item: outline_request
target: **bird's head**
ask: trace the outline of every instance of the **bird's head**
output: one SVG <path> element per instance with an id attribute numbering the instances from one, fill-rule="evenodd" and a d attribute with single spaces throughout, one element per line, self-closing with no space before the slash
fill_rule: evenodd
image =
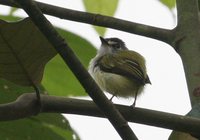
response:
<path id="1" fill-rule="evenodd" d="M 102 54 L 115 53 L 119 51 L 128 50 L 125 44 L 121 39 L 117 38 L 104 38 L 100 36 L 101 44 L 101 48 L 100 48 L 98 53 L 104 55 Z"/>

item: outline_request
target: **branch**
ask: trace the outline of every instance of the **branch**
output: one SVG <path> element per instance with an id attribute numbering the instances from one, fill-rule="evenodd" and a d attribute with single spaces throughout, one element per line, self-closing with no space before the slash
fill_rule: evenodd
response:
<path id="1" fill-rule="evenodd" d="M 188 133 L 199 136 L 200 124 L 200 119 L 196 119 L 196 118 L 178 115 L 151 110 L 139 108 L 133 108 L 129 106 L 119 105 L 115 105 L 127 121 L 138 123 L 159 127 L 165 128 Z M 85 115 L 97 117 L 101 117 L 105 118 L 105 116 L 102 112 L 92 101 L 76 99 L 60 97 L 51 96 L 45 95 L 41 95 L 41 102 L 42 104 L 41 113 L 63 113 L 72 114 Z M 37 106 L 37 100 L 35 94 L 30 93 L 28 94 L 24 94 L 19 97 L 16 101 L 9 104 L 0 105 L 0 121 L 5 121 L 28 117 L 38 113 Z"/>
<path id="2" fill-rule="evenodd" d="M 38 6 L 44 14 L 45 14 L 61 18 L 61 19 L 65 19 L 80 22 L 99 26 L 106 27 L 123 31 L 151 38 L 165 42 L 171 45 L 172 43 L 174 34 L 172 33 L 175 31 L 161 28 L 154 27 L 146 25 L 136 23 L 124 20 L 98 14 L 95 14 L 84 12 L 73 10 L 68 9 L 50 5 L 39 2 L 36 2 Z M 5 5 L 12 6 L 20 8 L 20 6 L 12 1 L 10 0 L 0 0 L 0 3 Z"/>
<path id="3" fill-rule="evenodd" d="M 179 51 L 178 52 L 182 60 L 185 72 L 190 98 L 191 104 L 192 106 L 200 102 L 200 93 L 199 95 L 200 84 L 199 86 L 200 80 L 199 76 L 200 72 L 200 63 L 196 60 L 199 60 L 200 58 L 199 48 L 200 44 L 200 39 L 199 41 L 200 33 L 200 26 L 198 14 L 199 14 L 198 4 L 198 0 L 190 0 L 190 4 L 189 5 L 187 0 L 178 0 L 176 1 L 177 5 L 178 23 L 178 25 L 175 34 L 175 38 L 183 38 L 177 46 Z"/>
<path id="4" fill-rule="evenodd" d="M 25 95 L 21 95 L 16 101 L 10 103 L 4 104 L 0 104 L 0 121 L 4 121 L 13 120 L 24 118 L 31 116 L 36 115 L 40 112 L 40 107 L 42 107 L 38 105 L 38 101 L 35 94 L 23 94 Z"/>
<path id="5" fill-rule="evenodd" d="M 129 126 L 127 122 L 120 113 L 110 101 L 109 101 L 101 90 L 95 82 L 81 63 L 76 56 L 72 50 L 64 40 L 57 32 L 53 27 L 49 21 L 48 21 L 34 2 L 30 0 L 14 0 L 20 4 L 30 17 L 34 23 L 56 50 L 60 55 L 63 59 L 66 64 L 67 64 L 86 91 L 93 100 L 102 111 L 112 124 L 122 139 L 131 140 L 137 140 L 137 138 Z"/>
<path id="6" fill-rule="evenodd" d="M 198 4 L 198 0 L 190 0 L 190 3 L 188 3 L 188 0 L 176 0 L 177 10 L 178 25 L 177 26 L 174 33 L 175 44 L 174 46 L 181 58 L 183 63 L 185 74 L 187 82 L 187 86 L 189 91 L 190 99 L 192 107 L 192 111 L 196 112 L 195 113 L 196 118 L 200 118 L 200 112 L 195 110 L 194 111 L 194 106 L 200 102 L 200 84 L 199 86 L 200 80 L 199 76 L 200 72 L 200 63 L 196 60 L 200 60 L 200 55 L 199 50 L 200 42 L 199 37 L 200 39 L 200 33 L 199 31 L 200 27 L 198 14 L 199 14 Z M 171 140 L 178 139 L 186 139 L 186 135 L 182 133 L 173 131 L 169 139 Z M 194 138 L 187 138 L 188 140 Z M 200 106 L 198 106 L 198 109 L 200 109 Z M 176 138 L 178 134 L 179 138 Z M 197 113 L 199 116 L 197 117 Z M 193 115 L 194 117 L 194 114 L 190 114 Z"/>

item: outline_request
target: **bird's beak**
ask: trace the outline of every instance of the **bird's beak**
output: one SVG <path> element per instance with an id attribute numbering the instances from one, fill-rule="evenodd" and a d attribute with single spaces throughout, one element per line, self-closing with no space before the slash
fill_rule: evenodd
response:
<path id="1" fill-rule="evenodd" d="M 107 45 L 108 45 L 108 43 L 103 37 L 99 36 L 100 39 L 102 44 Z"/>

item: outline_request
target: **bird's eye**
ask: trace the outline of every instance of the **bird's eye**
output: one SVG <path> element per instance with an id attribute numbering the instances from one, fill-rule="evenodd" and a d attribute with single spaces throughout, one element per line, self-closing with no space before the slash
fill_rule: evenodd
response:
<path id="1" fill-rule="evenodd" d="M 113 48 L 119 49 L 122 47 L 118 44 L 112 45 L 115 47 Z"/>

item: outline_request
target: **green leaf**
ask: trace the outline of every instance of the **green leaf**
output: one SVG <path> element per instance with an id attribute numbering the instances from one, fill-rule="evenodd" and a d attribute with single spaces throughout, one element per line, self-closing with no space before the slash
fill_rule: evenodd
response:
<path id="1" fill-rule="evenodd" d="M 87 12 L 95 13 L 100 14 L 106 15 L 109 16 L 113 16 L 117 8 L 118 4 L 118 0 L 84 0 L 84 5 Z M 106 29 L 102 27 L 100 27 L 94 26 L 96 31 L 97 31 L 99 35 L 104 36 Z"/>
<path id="2" fill-rule="evenodd" d="M 19 10 L 19 8 L 11 7 L 9 14 L 9 16 L 13 16 L 14 13 L 18 10 Z"/>
<path id="3" fill-rule="evenodd" d="M 4 79 L 1 79 L 0 77 L 0 104 L 7 103 L 13 101 L 17 99 L 17 97 L 23 93 L 30 93 L 34 92 L 33 88 L 31 87 L 26 87 L 15 84 Z"/>
<path id="4" fill-rule="evenodd" d="M 160 0 L 161 4 L 162 3 L 170 9 L 173 9 L 174 8 L 176 4 L 176 0 Z"/>
<path id="5" fill-rule="evenodd" d="M 44 77 L 42 83 L 49 93 L 53 95 L 64 96 L 81 96 L 86 95 L 85 91 L 73 74 L 69 68 L 66 65 L 59 55 L 58 55 L 52 59 L 47 65 L 45 69 Z M 63 38 L 66 38 L 66 40 L 70 47 L 71 47 L 82 63 L 86 69 L 88 65 L 91 58 L 95 56 L 96 52 L 96 50 L 94 46 L 83 38 L 79 36 L 69 32 L 61 29 L 57 29 L 60 34 Z"/>
<path id="6" fill-rule="evenodd" d="M 72 140 L 75 136 L 78 140 L 79 138 L 77 135 L 72 129 L 69 124 L 66 118 L 64 118 L 61 114 L 51 113 L 44 113 L 37 116 L 32 117 L 24 119 L 12 121 L 0 122 L 0 135 L 2 140 L 10 139 L 11 140 L 28 140 L 26 139 L 35 140 L 41 140 L 45 139 L 52 140 Z M 33 89 L 29 87 L 23 87 L 15 84 L 3 79 L 0 79 L 0 103 L 7 103 L 16 100 L 17 97 L 23 93 L 29 93 L 33 92 Z"/>
<path id="7" fill-rule="evenodd" d="M 43 75 L 44 66 L 51 58 L 55 56 L 56 52 L 47 40 L 37 28 L 31 21 L 28 17 L 26 19 L 16 22 L 9 23 L 2 20 L 0 20 L 0 41 L 1 45 L 0 50 L 0 77 L 8 80 L 20 85 L 27 86 L 35 85 L 39 85 Z"/>
<path id="8" fill-rule="evenodd" d="M 1 139 L 24 140 L 30 139 L 33 140 L 42 139 L 55 140 L 72 140 L 79 139 L 78 135 L 73 131 L 68 122 L 66 118 L 65 118 L 60 114 L 53 114 L 49 113 L 47 114 L 40 114 L 40 115 L 24 119 L 13 121 L 1 122 L 0 125 L 0 133 Z M 18 82 L 13 83 L 4 79 L 0 78 L 0 102 L 1 104 L 10 102 L 16 100 L 17 97 L 23 93 L 29 93 L 34 92 L 33 88 L 32 87 L 28 87 L 20 86 Z M 18 17 L 7 16 L 0 16 L 10 21 L 15 21 L 19 19 Z M 27 35 L 25 33 L 24 36 L 24 40 L 30 41 L 33 44 L 34 44 L 31 40 L 27 39 Z M 13 49 L 17 49 L 15 47 L 23 41 L 18 38 L 19 40 L 18 44 L 13 46 Z M 2 61 L 1 60 L 3 58 L 1 53 L 0 57 L 1 57 L 0 62 L 7 62 L 11 58 L 8 58 L 8 60 Z M 23 29 L 22 28 L 18 30 L 18 34 L 23 30 L 29 30 L 27 28 Z M 0 72 L 2 72 L 2 71 L 3 66 L 0 66 Z M 20 52 L 24 49 L 19 49 L 20 54 L 24 52 Z M 11 24 L 9 23 L 3 22 L 3 24 Z M 6 32 L 6 37 L 10 38 L 9 37 L 10 33 L 7 37 L 7 33 Z M 40 41 L 41 45 L 46 45 Z M 10 31 L 14 32 L 13 27 Z M 46 55 L 46 52 L 43 51 L 43 54 Z M 0 40 L 1 42 L 1 47 L 2 47 L 2 40 Z M 39 46 L 44 48 L 47 46 Z M 12 23 L 15 24 L 22 24 L 20 23 Z M 37 43 L 35 47 L 37 50 Z M 41 59 L 34 59 L 38 61 Z M 42 92 L 44 92 L 42 88 L 39 89 L 42 89 L 41 93 Z M 6 48 L 5 47 L 4 51 L 8 49 Z M 39 36 L 40 38 L 40 34 L 36 34 Z M 2 73 L 0 75 L 4 77 Z M 2 51 L 2 48 L 1 49 L 0 47 L 0 51 Z M 44 63 L 44 61 L 42 65 L 43 67 Z M 31 29 L 32 33 L 35 33 L 32 31 Z M 47 50 L 44 51 L 48 51 L 48 47 Z M 8 50 L 8 54 L 10 53 Z M 31 55 L 32 57 L 32 54 L 28 54 Z M 37 57 L 40 58 L 40 56 Z M 10 39 L 9 42 L 10 44 Z M 55 51 L 54 54 L 55 56 Z M 12 52 L 11 55 L 12 57 Z M 2 27 L 1 30 L 2 31 Z"/>
<path id="9" fill-rule="evenodd" d="M 0 15 L 0 19 L 8 22 L 8 21 L 11 22 L 11 21 L 14 22 L 21 20 L 23 18 L 12 16 L 14 15 L 5 15 L 7 16 L 3 15 Z"/>
<path id="10" fill-rule="evenodd" d="M 30 118 L 33 120 L 33 121 L 39 123 L 37 124 L 41 124 L 49 128 L 55 132 L 53 133 L 55 133 L 60 136 L 64 138 L 65 140 L 67 137 L 67 140 L 70 138 L 71 139 L 73 139 L 74 136 L 76 139 L 79 139 L 78 135 L 73 131 L 69 123 L 65 117 L 60 114 L 52 113 L 44 113 L 39 115 L 35 117 Z"/>
<path id="11" fill-rule="evenodd" d="M 0 131 L 1 139 L 6 140 L 6 139 L 15 140 L 46 140 L 44 139 L 53 140 L 73 140 L 73 131 L 69 129 L 63 128 L 65 125 L 65 127 L 70 124 L 66 123 L 63 122 L 63 126 L 61 127 L 50 122 L 41 121 L 39 117 L 44 115 L 42 113 L 40 116 L 32 118 L 19 120 L 6 122 L 1 122 L 0 129 Z M 60 117 L 55 114 L 49 114 L 45 117 L 55 117 L 50 121 L 54 121 L 61 118 Z"/>
<path id="12" fill-rule="evenodd" d="M 53 95 L 68 96 L 66 95 L 81 96 L 86 95 L 84 90 L 69 68 L 66 65 L 60 57 L 58 54 L 57 56 L 52 59 L 45 67 L 45 71 L 42 82 L 43 85 L 48 92 L 49 93 Z M 66 38 L 67 42 L 74 51 L 81 61 L 85 66 L 87 68 L 88 65 L 91 58 L 95 56 L 96 52 L 96 50 L 94 46 L 86 40 L 77 35 L 74 34 L 61 29 L 58 29 L 59 33 L 65 38 Z M 19 17 L 5 16 L 0 16 L 2 19 L 10 21 L 15 21 L 20 19 Z"/>

